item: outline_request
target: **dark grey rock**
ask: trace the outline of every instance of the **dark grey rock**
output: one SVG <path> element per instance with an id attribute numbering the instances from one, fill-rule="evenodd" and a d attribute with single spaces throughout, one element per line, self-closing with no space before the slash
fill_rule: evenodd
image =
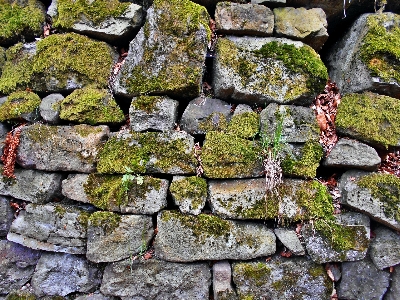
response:
<path id="1" fill-rule="evenodd" d="M 277 228 L 273 230 L 275 231 L 274 232 L 277 237 L 288 250 L 295 255 L 305 255 L 305 250 L 299 238 L 296 233 L 293 229 L 281 228 Z"/>
<path id="2" fill-rule="evenodd" d="M 207 199 L 207 183 L 205 179 L 194 176 L 192 177 L 174 176 L 171 184 L 169 190 L 174 201 L 175 205 L 179 206 L 179 210 L 183 213 L 187 213 L 189 214 L 196 215 L 200 214 L 204 207 Z"/>
<path id="3" fill-rule="evenodd" d="M 0 196 L 0 237 L 5 236 L 6 236 L 8 232 L 12 222 L 14 214 L 14 212 L 10 205 L 10 202 L 11 198 Z"/>
<path id="4" fill-rule="evenodd" d="M 89 176 L 88 174 L 69 174 L 67 178 L 62 181 L 62 194 L 66 197 L 73 200 L 85 203 L 90 203 L 90 200 L 88 199 L 84 190 L 84 185 L 86 182 Z"/>
<path id="5" fill-rule="evenodd" d="M 396 265 L 400 263 L 400 235 L 396 232 L 382 226 L 377 228 L 373 231 L 376 236 L 371 242 L 369 256 L 370 254 L 371 259 L 377 268 L 381 270 L 388 267 Z"/>
<path id="6" fill-rule="evenodd" d="M 286 0 L 251 0 L 251 3 L 254 4 L 260 4 L 265 5 L 269 7 L 274 7 L 285 6 L 286 4 Z"/>
<path id="7" fill-rule="evenodd" d="M 83 294 L 79 295 L 74 299 L 76 300 L 118 300 L 118 298 L 116 297 L 103 295 L 100 291 L 95 291 L 95 292 L 87 294 Z"/>
<path id="8" fill-rule="evenodd" d="M 229 299 L 233 300 L 238 298 L 238 297 L 232 285 L 232 272 L 230 263 L 227 261 L 221 261 L 214 263 L 212 271 L 213 271 L 213 295 L 215 300 Z"/>
<path id="9" fill-rule="evenodd" d="M 6 136 L 10 129 L 6 124 L 0 122 L 0 152 L 1 156 L 3 153 L 4 144 Z M 1 103 L 1 99 L 0 101 Z"/>
<path id="10" fill-rule="evenodd" d="M 393 273 L 391 275 L 391 280 L 390 287 L 386 293 L 384 299 L 387 300 L 397 300 L 398 296 L 399 294 L 400 296 L 400 266 L 395 266 L 394 269 Z"/>
<path id="11" fill-rule="evenodd" d="M 39 108 L 40 110 L 40 114 L 44 121 L 45 121 L 51 124 L 58 124 L 60 121 L 60 105 L 64 97 L 62 94 L 56 93 L 55 94 L 51 94 L 43 98 Z"/>

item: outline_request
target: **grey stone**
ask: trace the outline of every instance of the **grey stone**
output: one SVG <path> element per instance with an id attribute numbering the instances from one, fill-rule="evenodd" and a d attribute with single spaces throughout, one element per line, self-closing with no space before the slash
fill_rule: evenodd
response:
<path id="1" fill-rule="evenodd" d="M 205 179 L 194 176 L 192 177 L 174 176 L 171 184 L 169 190 L 174 201 L 175 205 L 179 206 L 179 210 L 183 213 L 186 213 L 196 215 L 200 214 L 205 205 L 207 198 L 207 183 Z"/>
<path id="2" fill-rule="evenodd" d="M 0 152 L 1 156 L 3 153 L 4 144 L 6 136 L 10 129 L 6 124 L 0 122 Z M 1 99 L 0 101 L 1 103 Z"/>
<path id="3" fill-rule="evenodd" d="M 31 248 L 57 252 L 62 252 L 74 254 L 82 254 L 86 253 L 86 232 L 88 212 L 73 206 L 69 206 L 61 204 L 48 204 L 42 205 L 28 204 L 25 210 L 22 210 L 12 224 L 6 239 Z"/>
<path id="4" fill-rule="evenodd" d="M 0 196 L 0 237 L 5 236 L 6 236 L 8 232 L 12 222 L 14 216 L 14 212 L 10 205 L 10 201 L 11 199 L 7 197 Z"/>
<path id="5" fill-rule="evenodd" d="M 391 276 L 391 281 L 390 286 L 388 290 L 385 295 L 385 300 L 397 300 L 398 296 L 400 293 L 400 266 L 396 266 L 395 265 L 394 270 Z"/>
<path id="6" fill-rule="evenodd" d="M 101 282 L 101 272 L 84 258 L 69 254 L 63 253 L 43 253 L 37 265 L 31 281 L 34 292 L 37 296 L 65 296 L 74 292 L 89 292 L 95 289 Z"/>
<path id="7" fill-rule="evenodd" d="M 274 233 L 264 225 L 260 224 L 226 220 L 221 219 L 215 216 L 202 214 L 198 216 L 185 215 L 172 211 L 164 211 L 159 214 L 157 219 L 158 229 L 158 233 L 155 242 L 155 251 L 160 259 L 178 262 L 187 262 L 201 260 L 245 259 L 249 259 L 273 254 L 276 249 Z"/>
<path id="8" fill-rule="evenodd" d="M 116 297 L 103 295 L 100 291 L 95 291 L 95 292 L 87 294 L 79 295 L 74 299 L 76 300 L 118 300 L 118 298 Z"/>
<path id="9" fill-rule="evenodd" d="M 37 124 L 23 127 L 20 140 L 17 156 L 17 161 L 23 168 L 33 168 L 41 170 L 54 171 L 74 171 L 86 173 L 94 172 L 96 169 L 96 158 L 98 149 L 103 141 L 108 137 L 109 131 L 109 127 L 104 125 L 98 126 L 81 125 L 71 126 L 51 126 Z"/>
<path id="10" fill-rule="evenodd" d="M 274 9 L 275 22 L 275 27 L 274 29 L 277 37 L 284 37 L 301 41 L 318 51 L 320 50 L 328 38 L 327 23 L 325 12 L 320 8 L 306 9 L 303 7 L 299 8 L 287 7 Z"/>
<path id="11" fill-rule="evenodd" d="M 329 299 L 332 291 L 332 284 L 322 266 L 302 257 L 285 259 L 275 255 L 270 261 L 239 262 L 233 264 L 233 279 L 240 299 L 244 299 L 247 297 L 253 297 L 253 299 L 274 299 L 278 300 L 295 299 L 295 298 L 312 300 Z"/>
<path id="12" fill-rule="evenodd" d="M 41 117 L 47 122 L 51 124 L 58 124 L 60 121 L 60 104 L 64 98 L 63 94 L 55 93 L 47 96 L 43 98 L 39 108 Z"/>
<path id="13" fill-rule="evenodd" d="M 271 10 L 265 6 L 253 4 L 241 4 L 225 2 L 221 2 L 216 5 L 215 16 L 216 28 L 218 32 L 222 34 L 237 35 L 267 36 L 272 36 L 274 25 L 274 16 Z"/>
<path id="14" fill-rule="evenodd" d="M 273 230 L 275 231 L 274 232 L 277 237 L 288 250 L 295 255 L 305 255 L 305 250 L 299 238 L 296 233 L 293 229 L 281 228 L 277 228 Z"/>
<path id="15" fill-rule="evenodd" d="M 211 273 L 207 263 L 202 263 L 184 264 L 167 262 L 155 259 L 130 261 L 132 260 L 128 259 L 122 261 L 108 264 L 105 269 L 101 287 L 101 292 L 106 295 L 119 296 L 122 300 L 135 299 L 146 299 L 151 300 L 160 299 L 179 299 L 184 300 L 188 299 L 199 300 L 207 299 L 209 295 L 209 288 L 211 284 Z"/>
<path id="16" fill-rule="evenodd" d="M 130 125 L 131 130 L 136 131 L 156 130 L 159 131 L 169 131 L 173 129 L 176 122 L 178 111 L 178 101 L 172 99 L 164 96 L 141 96 L 141 97 L 133 97 L 129 111 Z"/>
<path id="17" fill-rule="evenodd" d="M 323 162 L 323 165 L 327 167 L 349 168 L 362 169 L 372 171 L 376 170 L 381 162 L 381 159 L 375 149 L 367 145 L 362 143 L 355 140 L 345 139 L 340 139 Z"/>
<path id="18" fill-rule="evenodd" d="M 20 289 L 24 284 L 30 280 L 34 271 L 41 254 L 41 251 L 33 250 L 10 241 L 0 240 L 0 255 L 1 259 L 0 268 L 0 294 L 6 294 L 15 289 Z"/>
<path id="19" fill-rule="evenodd" d="M 286 4 L 286 0 L 251 0 L 251 3 L 254 4 L 260 4 L 265 5 L 269 7 L 285 6 Z"/>
<path id="20" fill-rule="evenodd" d="M 342 278 L 338 286 L 337 291 L 339 299 L 347 299 L 351 300 L 360 299 L 382 299 L 389 286 L 389 279 L 390 275 L 389 272 L 378 270 L 372 262 L 368 259 L 361 260 L 363 261 L 347 262 L 342 263 Z"/>
<path id="21" fill-rule="evenodd" d="M 231 283 L 232 281 L 232 272 L 230 263 L 227 261 L 219 261 L 214 264 L 212 269 L 213 273 L 213 294 L 215 300 L 228 299 L 239 299 Z"/>
<path id="22" fill-rule="evenodd" d="M 0 176 L 0 195 L 9 196 L 34 203 L 43 203 L 51 201 L 54 198 L 60 195 L 61 191 L 61 183 L 63 175 L 59 173 L 52 173 L 34 170 L 18 169 L 14 170 L 15 179 L 10 179 L 1 175 Z"/>
<path id="23" fill-rule="evenodd" d="M 89 176 L 88 174 L 69 174 L 67 178 L 62 181 L 62 194 L 66 197 L 73 200 L 85 203 L 90 203 L 89 199 L 88 199 L 84 190 L 84 185 L 86 182 Z"/>
<path id="24" fill-rule="evenodd" d="M 382 226 L 377 228 L 373 231 L 376 236 L 372 241 L 370 246 L 370 250 L 369 254 L 373 262 L 377 268 L 381 270 L 388 267 L 396 265 L 400 263 L 400 235 L 396 232 Z"/>
<path id="25" fill-rule="evenodd" d="M 110 228 L 111 224 L 105 220 L 97 221 L 92 219 L 97 214 L 105 214 L 98 212 L 93 214 L 89 219 L 87 234 L 87 249 L 86 256 L 88 260 L 98 263 L 99 262 L 110 262 L 122 260 L 145 250 L 149 242 L 153 235 L 153 228 L 151 216 L 137 215 L 122 215 L 118 224 L 115 228 Z"/>

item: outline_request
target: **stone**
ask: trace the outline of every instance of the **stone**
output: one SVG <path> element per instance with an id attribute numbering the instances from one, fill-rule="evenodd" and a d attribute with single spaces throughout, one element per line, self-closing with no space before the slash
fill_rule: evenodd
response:
<path id="1" fill-rule="evenodd" d="M 34 274 L 33 275 L 31 282 L 35 295 L 40 297 L 45 296 L 65 296 L 71 293 L 78 292 L 89 292 L 95 289 L 101 282 L 101 273 L 97 267 L 90 263 L 85 258 L 65 253 L 43 253 L 38 263 Z"/>
<path id="2" fill-rule="evenodd" d="M 73 206 L 61 204 L 46 204 L 42 205 L 28 204 L 24 210 L 20 211 L 19 215 L 13 222 L 7 236 L 8 240 L 15 242 L 33 249 L 39 249 L 49 251 L 70 253 L 73 254 L 86 254 L 86 236 L 87 220 L 89 213 L 82 209 Z"/>
<path id="3" fill-rule="evenodd" d="M 361 169 L 369 171 L 375 171 L 378 167 L 381 162 L 381 159 L 375 149 L 367 145 L 362 143 L 355 140 L 348 139 L 342 138 L 337 143 L 323 162 L 323 165 L 327 167 L 343 168 L 352 169 Z"/>
<path id="4" fill-rule="evenodd" d="M 317 51 L 320 50 L 329 37 L 327 29 L 328 24 L 324 10 L 320 8 L 307 9 L 303 7 L 298 8 L 288 7 L 283 7 L 281 8 L 275 8 L 273 12 L 275 17 L 275 24 L 274 28 L 276 37 L 284 37 L 295 40 L 299 40 L 306 44 L 307 44 Z"/>
<path id="5" fill-rule="evenodd" d="M 64 175 L 57 173 L 52 173 L 34 170 L 18 169 L 14 170 L 15 179 L 10 179 L 0 174 L 0 194 L 4 196 L 10 196 L 17 199 L 39 204 L 48 202 L 60 195 L 61 191 L 61 182 Z"/>
<path id="6" fill-rule="evenodd" d="M 14 212 L 10 205 L 11 204 L 10 200 L 12 198 L 0 196 L 0 237 L 2 237 L 6 236 L 10 228 L 14 216 Z"/>
<path id="7" fill-rule="evenodd" d="M 299 238 L 296 233 L 293 229 L 281 228 L 277 228 L 273 230 L 275 231 L 274 232 L 277 237 L 288 250 L 295 255 L 305 255 L 305 250 Z"/>
<path id="8" fill-rule="evenodd" d="M 400 266 L 395 266 L 391 276 L 391 281 L 390 286 L 385 295 L 385 300 L 397 300 L 398 296 L 400 292 Z"/>
<path id="9" fill-rule="evenodd" d="M 40 114 L 44 121 L 51 124 L 58 124 L 60 121 L 60 104 L 64 97 L 62 94 L 58 93 L 53 93 L 43 98 L 40 105 L 39 110 L 40 108 Z"/>
<path id="10" fill-rule="evenodd" d="M 254 4 L 241 4 L 226 2 L 219 2 L 216 7 L 215 14 L 216 29 L 219 34 L 236 35 L 268 36 L 272 36 L 274 25 L 274 16 L 271 10 L 265 6 Z"/>
<path id="11" fill-rule="evenodd" d="M 164 132 L 173 130 L 177 120 L 178 108 L 179 102 L 168 97 L 164 96 L 139 96 L 132 99 L 131 105 L 129 111 L 130 127 L 132 131 L 137 131 L 139 132 L 149 130 L 163 131 Z"/>
<path id="12" fill-rule="evenodd" d="M 260 4 L 265 5 L 269 7 L 274 7 L 285 6 L 287 0 L 251 0 L 251 3 L 254 4 Z"/>
<path id="13" fill-rule="evenodd" d="M 209 16 L 205 8 L 187 0 L 155 0 L 147 12 L 146 22 L 134 39 L 130 43 L 128 54 L 114 82 L 114 90 L 117 95 L 129 97 L 145 94 L 167 95 L 175 99 L 199 97 L 202 79 L 203 68 L 208 40 L 210 39 Z"/>
<path id="14" fill-rule="evenodd" d="M 377 269 L 373 263 L 368 259 L 364 259 L 364 260 L 352 262 L 346 262 L 342 263 L 342 278 L 337 288 L 337 292 L 339 299 L 382 299 L 389 286 L 389 279 L 390 275 L 388 271 L 384 271 Z"/>
<path id="15" fill-rule="evenodd" d="M 86 203 L 90 203 L 90 201 L 86 195 L 86 194 L 84 190 L 84 185 L 87 181 L 89 176 L 89 174 L 69 174 L 67 178 L 62 181 L 62 195 L 70 199 L 81 202 Z"/>
<path id="16" fill-rule="evenodd" d="M 118 261 L 132 256 L 145 251 L 149 242 L 153 235 L 153 228 L 151 216 L 139 215 L 124 215 L 120 216 L 109 212 L 94 212 L 89 218 L 87 233 L 87 250 L 86 255 L 87 259 L 93 262 L 109 262 Z"/>
<path id="17" fill-rule="evenodd" d="M 39 106 L 41 102 L 40 97 L 36 94 L 32 92 L 28 91 L 18 91 L 20 92 L 15 92 L 6 97 L 0 98 L 0 121 L 18 121 L 20 120 L 28 122 L 32 122 L 40 120 L 39 113 Z"/>
<path id="18" fill-rule="evenodd" d="M 0 255 L 1 259 L 0 270 L 0 294 L 6 294 L 15 289 L 20 289 L 24 284 L 30 280 L 34 271 L 41 254 L 41 251 L 33 250 L 7 240 L 0 240 Z"/>
<path id="19" fill-rule="evenodd" d="M 213 264 L 212 273 L 213 271 L 213 295 L 215 300 L 228 299 L 239 299 L 232 285 L 231 264 L 227 261 L 220 261 Z"/>
<path id="20" fill-rule="evenodd" d="M 398 233 L 391 230 L 385 227 L 381 226 L 373 230 L 376 238 L 373 238 L 370 246 L 370 250 L 369 254 L 372 261 L 378 269 L 382 270 L 388 267 L 394 266 L 400 263 L 400 236 Z"/>
<path id="21" fill-rule="evenodd" d="M 132 260 L 128 259 L 122 261 L 108 264 L 105 269 L 101 287 L 101 292 L 106 295 L 119 297 L 123 300 L 134 299 L 147 299 L 151 300 L 160 299 L 186 299 L 201 300 L 209 298 L 209 288 L 211 284 L 211 274 L 208 263 L 199 263 L 187 264 L 173 263 L 155 259 L 130 261 Z"/>
<path id="22" fill-rule="evenodd" d="M 3 152 L 4 145 L 6 137 L 7 134 L 10 130 L 9 126 L 5 123 L 1 123 L 0 121 L 0 154 L 4 153 Z M 0 97 L 0 102 L 2 101 Z"/>
<path id="23" fill-rule="evenodd" d="M 100 291 L 95 291 L 95 292 L 87 294 L 78 295 L 75 299 L 76 300 L 116 300 L 119 298 L 111 296 L 107 296 L 103 295 Z"/>
<path id="24" fill-rule="evenodd" d="M 219 99 L 246 104 L 264 106 L 272 102 L 280 104 L 292 104 L 308 106 L 316 95 L 323 91 L 328 78 L 327 69 L 316 52 L 311 47 L 300 42 L 283 38 L 241 37 L 228 36 L 224 38 L 219 38 L 216 47 L 216 54 L 214 67 L 213 84 L 215 95 Z"/>
<path id="25" fill-rule="evenodd" d="M 98 126 L 91 126 L 83 124 L 74 126 L 51 126 L 39 124 L 32 125 L 23 127 L 20 140 L 17 156 L 17 161 L 22 167 L 50 171 L 73 171 L 85 173 L 95 172 L 96 168 L 96 163 L 98 151 L 102 143 L 108 137 L 109 131 L 109 127 L 104 125 Z"/>
<path id="26" fill-rule="evenodd" d="M 332 291 L 332 283 L 329 279 L 322 265 L 317 264 L 304 257 L 292 258 L 286 259 L 275 255 L 270 261 L 237 262 L 233 263 L 233 281 L 236 286 L 238 294 L 240 299 L 246 299 L 246 297 L 256 299 L 273 299 L 279 300 L 294 299 L 300 295 L 300 299 L 329 299 Z"/>
<path id="27" fill-rule="evenodd" d="M 275 236 L 272 231 L 262 224 L 250 223 L 245 223 L 237 221 L 225 220 L 215 216 L 203 214 L 198 216 L 184 215 L 180 213 L 172 211 L 162 211 L 157 218 L 158 233 L 154 245 L 158 257 L 163 260 L 178 262 L 188 262 L 202 260 L 246 259 L 250 259 L 273 254 L 276 249 L 275 240 Z"/>
<path id="28" fill-rule="evenodd" d="M 199 215 L 204 207 L 207 199 L 207 181 L 204 179 L 196 176 L 188 177 L 178 176 L 174 176 L 171 184 L 169 188 L 171 195 L 175 205 L 177 205 L 182 213 L 186 213 L 194 215 Z"/>

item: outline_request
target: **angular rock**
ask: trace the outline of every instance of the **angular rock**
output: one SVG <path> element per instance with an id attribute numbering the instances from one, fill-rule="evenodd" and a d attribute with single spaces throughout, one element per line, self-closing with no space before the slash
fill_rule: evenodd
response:
<path id="1" fill-rule="evenodd" d="M 398 296 L 400 293 L 400 266 L 396 266 L 395 268 L 394 266 L 394 271 L 392 274 L 390 279 L 391 279 L 390 287 L 386 293 L 385 296 L 385 300 L 397 300 Z"/>
<path id="2" fill-rule="evenodd" d="M 231 280 L 232 275 L 231 266 L 228 261 L 219 261 L 214 264 L 212 269 L 213 273 L 213 295 L 215 300 L 228 299 L 239 299 L 231 283 L 232 279 Z"/>
<path id="3" fill-rule="evenodd" d="M 10 198 L 6 197 L 0 196 L 0 237 L 6 236 L 8 232 L 14 217 L 14 212 L 10 205 Z"/>
<path id="4" fill-rule="evenodd" d="M 216 48 L 216 55 L 214 67 L 213 86 L 216 97 L 225 100 L 230 100 L 252 105 L 263 105 L 273 102 L 281 104 L 300 104 L 307 105 L 311 104 L 313 97 L 323 91 L 325 85 L 328 78 L 327 70 L 319 56 L 311 47 L 300 42 L 283 38 L 229 37 L 219 38 Z"/>
<path id="5" fill-rule="evenodd" d="M 132 131 L 142 131 L 151 130 L 164 131 L 162 132 L 173 130 L 177 120 L 178 108 L 178 102 L 168 97 L 162 96 L 139 96 L 132 99 L 131 105 L 129 110 L 130 126 Z"/>
<path id="6" fill-rule="evenodd" d="M 91 126 L 82 124 L 74 126 L 50 126 L 38 124 L 23 127 L 17 155 L 17 161 L 23 168 L 31 168 L 50 171 L 74 171 L 86 173 L 94 172 L 96 169 L 96 157 L 101 143 L 108 137 L 109 131 L 109 127 L 104 125 L 98 126 Z"/>
<path id="7" fill-rule="evenodd" d="M 60 195 L 61 189 L 61 182 L 64 175 L 57 173 L 49 173 L 41 171 L 20 169 L 15 169 L 14 171 L 15 179 L 10 179 L 1 175 L 0 176 L 0 195 L 9 196 L 22 200 L 40 204 L 48 202 Z"/>
<path id="8" fill-rule="evenodd" d="M 87 181 L 89 176 L 88 174 L 70 174 L 67 178 L 62 181 L 62 195 L 63 195 L 68 198 L 73 200 L 86 203 L 90 203 L 90 201 L 86 195 L 84 191 L 84 185 Z"/>
<path id="9" fill-rule="evenodd" d="M 157 219 L 158 229 L 158 233 L 155 242 L 155 251 L 160 259 L 178 262 L 187 262 L 201 260 L 245 259 L 249 259 L 273 254 L 276 249 L 274 233 L 264 225 L 252 223 L 246 223 L 221 219 L 215 216 L 203 214 L 196 216 L 185 215 L 172 211 L 164 211 L 159 214 Z"/>
<path id="10" fill-rule="evenodd" d="M 274 232 L 277 237 L 288 250 L 295 255 L 305 255 L 305 250 L 302 244 L 301 243 L 299 238 L 294 230 L 283 228 L 277 228 L 273 230 L 275 231 Z"/>
<path id="11" fill-rule="evenodd" d="M 108 212 L 94 212 L 89 218 L 87 234 L 87 250 L 86 255 L 87 259 L 93 262 L 111 262 L 121 260 L 145 251 L 149 242 L 153 235 L 153 228 L 151 216 L 137 215 L 124 215 L 120 216 L 116 214 Z"/>
<path id="12" fill-rule="evenodd" d="M 101 292 L 106 295 L 119 296 L 122 300 L 135 299 L 147 299 L 151 300 L 160 299 L 187 299 L 200 300 L 207 299 L 209 295 L 209 289 L 211 282 L 211 274 L 207 263 L 179 264 L 153 259 L 132 261 L 128 259 L 123 261 L 108 264 L 105 269 L 101 287 Z M 141 280 L 131 280 L 136 278 Z"/>
<path id="13" fill-rule="evenodd" d="M 36 94 L 32 92 L 28 91 L 19 91 L 11 94 L 7 97 L 0 98 L 0 121 L 14 121 L 21 120 L 31 122 L 38 121 L 40 118 L 38 109 L 41 102 L 40 97 Z"/>
<path id="14" fill-rule="evenodd" d="M 322 266 L 314 263 L 306 258 L 292 258 L 286 259 L 276 256 L 267 262 L 262 261 L 256 262 L 239 262 L 233 264 L 233 280 L 236 286 L 240 300 L 241 299 L 251 298 L 256 299 L 271 299 L 282 300 L 299 298 L 300 299 L 329 299 L 331 294 L 332 284 Z"/>
<path id="15" fill-rule="evenodd" d="M 20 289 L 24 284 L 30 280 L 34 271 L 41 254 L 41 251 L 36 251 L 12 242 L 11 241 L 1 240 L 0 243 L 0 255 L 1 259 L 0 270 L 0 294 L 6 294 L 15 289 Z"/>
<path id="16" fill-rule="evenodd" d="M 377 228 L 373 231 L 375 234 L 375 238 L 371 241 L 369 256 L 370 254 L 371 259 L 377 268 L 381 270 L 385 268 L 390 267 L 396 265 L 400 263 L 400 235 L 397 233 L 385 227 L 382 226 Z"/>
<path id="17" fill-rule="evenodd" d="M 22 210 L 12 224 L 9 232 L 7 236 L 8 240 L 18 243 L 31 248 L 57 252 L 62 252 L 74 254 L 82 254 L 86 253 L 86 232 L 88 212 L 78 208 L 61 204 L 48 204 L 42 205 L 28 204 L 25 210 Z"/>
<path id="18" fill-rule="evenodd" d="M 174 176 L 171 184 L 169 190 L 171 194 L 174 201 L 175 205 L 179 206 L 179 210 L 183 213 L 187 213 L 191 214 L 196 215 L 200 214 L 205 205 L 207 197 L 207 181 L 204 179 L 196 176 L 188 177 L 178 176 Z"/>
<path id="19" fill-rule="evenodd" d="M 88 292 L 93 290 L 101 283 L 101 272 L 84 258 L 69 254 L 59 253 L 43 253 L 38 263 L 34 274 L 33 275 L 31 282 L 35 295 L 40 296 L 65 296 L 74 292 Z"/>
<path id="20" fill-rule="evenodd" d="M 327 167 L 350 168 L 361 169 L 371 171 L 375 171 L 378 167 L 381 162 L 381 159 L 375 149 L 365 144 L 359 142 L 355 140 L 345 139 L 342 138 L 338 141 L 324 161 L 323 165 Z"/>
<path id="21" fill-rule="evenodd" d="M 202 81 L 203 65 L 210 33 L 209 28 L 209 17 L 205 8 L 187 0 L 155 0 L 152 6 L 147 12 L 146 22 L 134 39 L 130 43 L 128 55 L 118 74 L 114 83 L 114 90 L 117 95 L 134 96 L 145 94 L 157 94 L 167 95 L 173 98 L 194 98 L 200 94 L 200 86 Z"/>
<path id="22" fill-rule="evenodd" d="M 321 8 L 306 9 L 303 7 L 300 8 L 286 7 L 275 8 L 273 12 L 275 17 L 275 25 L 274 29 L 277 37 L 284 37 L 295 40 L 299 40 L 306 44 L 307 44 L 317 51 L 319 51 L 329 37 L 327 29 L 328 24 L 325 13 Z"/>
<path id="23" fill-rule="evenodd" d="M 63 94 L 55 93 L 47 96 L 43 98 L 39 108 L 41 117 L 48 123 L 53 124 L 58 124 L 60 121 L 60 106 L 61 102 L 64 98 Z"/>
<path id="24" fill-rule="evenodd" d="M 241 4 L 225 2 L 219 2 L 216 7 L 215 15 L 216 28 L 219 34 L 238 35 L 267 36 L 272 36 L 274 25 L 274 16 L 271 10 L 265 6 L 253 4 Z"/>

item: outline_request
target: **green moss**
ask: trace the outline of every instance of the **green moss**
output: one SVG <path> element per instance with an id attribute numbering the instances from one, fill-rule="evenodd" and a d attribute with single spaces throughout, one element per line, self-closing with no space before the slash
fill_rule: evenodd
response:
<path id="1" fill-rule="evenodd" d="M 138 96 L 133 102 L 132 100 L 131 106 L 135 109 L 144 111 L 149 114 L 155 112 L 160 110 L 157 106 L 162 100 L 163 98 L 159 96 Z"/>
<path id="2" fill-rule="evenodd" d="M 5 103 L 0 106 L 0 121 L 4 121 L 8 120 L 17 119 L 24 113 L 29 113 L 33 112 L 39 108 L 41 101 L 40 97 L 36 94 L 32 92 L 26 91 L 19 92 L 15 92 L 9 95 Z"/>
<path id="3" fill-rule="evenodd" d="M 81 123 L 87 123 L 91 125 L 109 123 L 122 123 L 125 119 L 123 112 L 118 106 L 113 97 L 107 89 L 98 89 L 91 87 L 87 87 L 82 89 L 78 89 L 74 91 L 61 102 L 60 119 Z"/>
<path id="4" fill-rule="evenodd" d="M 223 113 L 217 112 L 213 112 L 213 113 L 209 115 L 206 119 L 199 122 L 199 129 L 205 132 L 212 131 L 218 131 L 225 132 L 228 126 L 227 115 L 226 117 Z"/>
<path id="5" fill-rule="evenodd" d="M 77 219 L 77 220 L 82 227 L 86 229 L 87 229 L 88 225 L 88 221 L 91 214 L 89 212 L 82 210 L 81 210 Z"/>
<path id="6" fill-rule="evenodd" d="M 207 183 L 205 179 L 195 176 L 191 177 L 186 177 L 180 180 L 173 181 L 171 184 L 169 189 L 173 196 L 177 201 L 182 201 L 186 199 L 192 199 L 192 209 L 198 209 L 204 202 L 207 196 Z"/>
<path id="7" fill-rule="evenodd" d="M 92 1 L 82 0 L 57 0 L 57 7 L 58 15 L 54 19 L 53 25 L 56 27 L 70 28 L 83 17 L 94 23 L 94 25 L 98 25 L 108 18 L 121 16 L 127 9 L 130 3 L 122 3 L 117 0 L 96 0 Z"/>
<path id="8" fill-rule="evenodd" d="M 64 216 L 67 211 L 65 207 L 61 205 L 56 205 L 54 210 L 57 216 L 62 217 Z"/>
<path id="9" fill-rule="evenodd" d="M 230 134 L 233 134 L 239 137 L 246 138 L 251 138 L 255 136 L 259 131 L 259 126 L 260 118 L 258 114 L 254 112 L 243 112 L 245 113 L 238 114 L 233 116 L 229 124 L 227 132 Z"/>
<path id="10" fill-rule="evenodd" d="M 271 273 L 271 269 L 265 263 L 259 262 L 257 263 L 239 263 L 234 266 L 234 273 L 236 273 L 238 277 L 239 276 L 243 277 L 243 278 L 246 282 L 247 280 L 252 281 L 256 284 L 255 285 L 259 287 L 266 283 Z"/>
<path id="11" fill-rule="evenodd" d="M 400 100 L 393 98 L 367 92 L 362 94 L 346 94 L 341 100 L 336 118 L 336 124 L 337 128 L 341 128 L 349 130 L 356 136 L 365 141 L 375 144 L 379 144 L 385 147 L 398 145 L 400 140 L 400 120 L 398 116 L 400 115 Z"/>
<path id="12" fill-rule="evenodd" d="M 35 300 L 37 299 L 35 295 L 27 291 L 26 291 L 16 290 L 18 291 L 13 291 L 8 294 L 5 298 L 7 300 Z"/>
<path id="13" fill-rule="evenodd" d="M 97 227 L 101 227 L 108 234 L 115 230 L 118 227 L 121 220 L 121 216 L 117 214 L 111 212 L 107 212 L 99 211 L 92 214 L 91 214 L 88 220 L 89 220 L 91 226 Z"/>
<path id="14" fill-rule="evenodd" d="M 56 126 L 51 126 L 45 125 L 38 123 L 37 123 L 28 127 L 28 128 L 25 132 L 28 138 L 34 142 L 37 143 L 44 144 L 47 142 L 51 142 L 54 136 L 58 134 L 58 131 Z"/>
<path id="15" fill-rule="evenodd" d="M 2 69 L 6 61 L 6 50 L 4 48 L 0 47 L 0 76 L 2 72 Z"/>
<path id="16" fill-rule="evenodd" d="M 102 128 L 97 126 L 89 126 L 85 124 L 79 124 L 81 125 L 76 125 L 73 127 L 75 131 L 76 132 L 82 137 L 86 137 L 90 135 L 91 134 L 96 134 L 102 132 Z"/>

